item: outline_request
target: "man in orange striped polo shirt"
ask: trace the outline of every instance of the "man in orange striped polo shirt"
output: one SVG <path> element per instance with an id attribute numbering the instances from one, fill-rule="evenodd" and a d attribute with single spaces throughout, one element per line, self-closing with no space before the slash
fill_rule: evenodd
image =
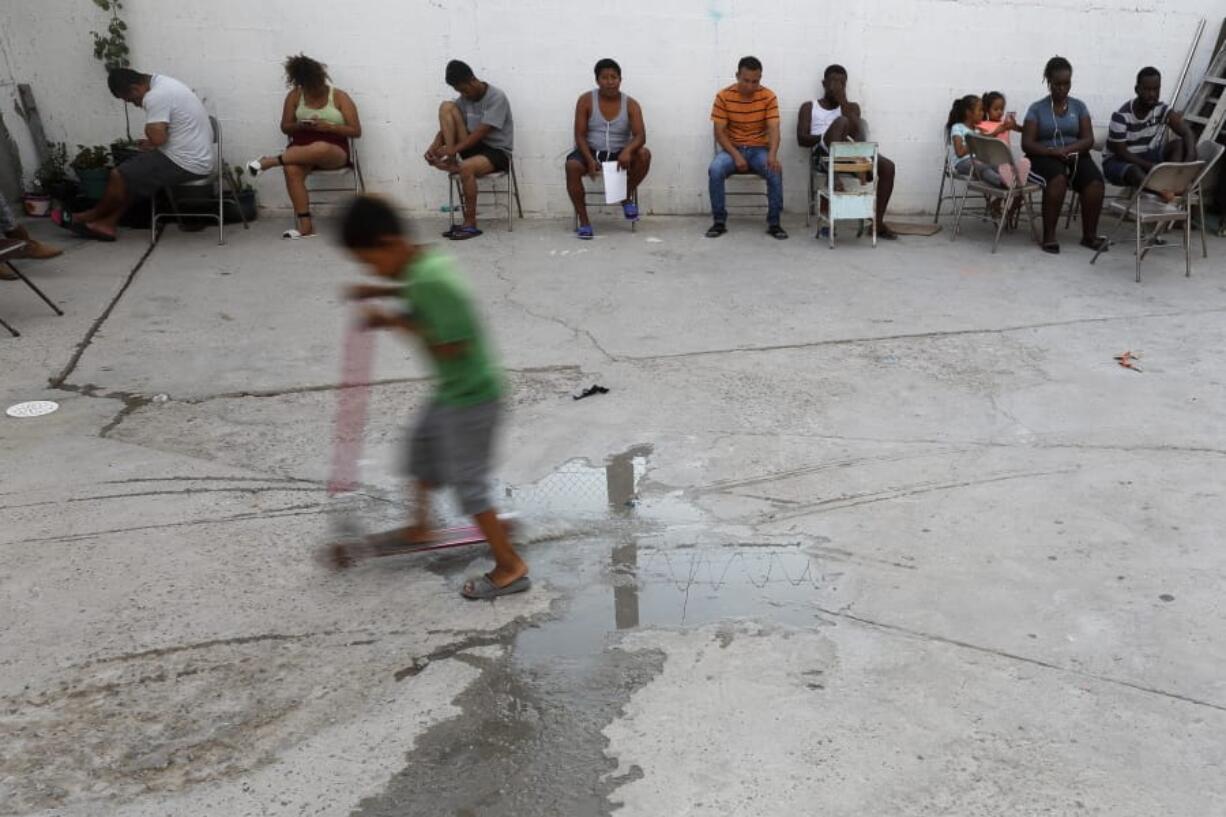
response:
<path id="1" fill-rule="evenodd" d="M 787 239 L 787 234 L 780 224 L 783 199 L 781 166 L 777 156 L 780 140 L 780 124 L 778 102 L 774 93 L 761 84 L 762 63 L 752 55 L 739 60 L 735 83 L 723 89 L 716 95 L 711 114 L 715 139 L 720 148 L 709 167 L 709 192 L 714 221 L 705 236 L 715 238 L 727 232 L 726 223 L 725 180 L 730 174 L 753 172 L 766 180 L 768 195 L 768 233 L 777 239 Z"/>

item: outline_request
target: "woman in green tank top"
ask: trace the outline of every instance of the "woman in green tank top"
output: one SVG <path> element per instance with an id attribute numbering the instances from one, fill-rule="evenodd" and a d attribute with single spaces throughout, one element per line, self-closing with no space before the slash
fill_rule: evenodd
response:
<path id="1" fill-rule="evenodd" d="M 314 169 L 340 169 L 350 164 L 350 140 L 361 136 L 361 127 L 356 108 L 348 93 L 330 86 L 326 66 L 302 54 L 287 58 L 284 66 L 288 85 L 292 86 L 284 101 L 281 129 L 289 138 L 289 144 L 281 154 L 261 157 L 248 163 L 247 167 L 252 176 L 279 165 L 283 167 L 286 187 L 294 209 L 296 228 L 285 231 L 282 237 L 293 239 L 309 237 L 315 235 L 311 218 L 306 178 Z"/>

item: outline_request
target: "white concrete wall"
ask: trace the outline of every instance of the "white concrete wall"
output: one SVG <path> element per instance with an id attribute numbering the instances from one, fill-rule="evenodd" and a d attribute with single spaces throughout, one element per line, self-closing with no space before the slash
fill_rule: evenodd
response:
<path id="1" fill-rule="evenodd" d="M 225 0 L 183 5 L 162 0 L 126 0 L 134 67 L 175 76 L 195 88 L 224 124 L 229 161 L 234 163 L 277 148 L 281 140 L 277 127 L 284 90 L 279 64 L 286 54 L 303 51 L 327 63 L 338 86 L 353 93 L 366 129 L 360 148 L 369 188 L 390 193 L 413 210 L 435 210 L 446 201 L 445 181 L 419 158 L 434 133 L 437 104 L 450 95 L 441 78 L 446 59 L 457 56 L 510 95 L 516 119 L 516 160 L 527 210 L 554 215 L 568 213 L 560 160 L 570 146 L 573 105 L 578 94 L 592 85 L 591 67 L 598 57 L 614 56 L 624 68 L 624 89 L 643 103 L 655 165 L 641 196 L 647 208 L 660 214 L 706 210 L 706 166 L 712 149 L 708 112 L 714 91 L 731 81 L 738 57 L 753 53 L 765 63 L 764 80 L 780 97 L 784 119 L 787 208 L 799 214 L 805 189 L 803 155 L 792 137 L 797 109 L 817 92 L 822 67 L 837 60 L 850 70 L 850 93 L 863 104 L 875 138 L 899 166 L 896 209 L 916 212 L 931 207 L 939 174 L 941 127 L 953 96 L 992 89 L 1004 91 L 1017 111 L 1046 93 L 1040 76 L 1045 59 L 1059 52 L 1075 64 L 1074 95 L 1086 101 L 1099 125 L 1130 95 L 1136 69 L 1152 62 L 1174 83 L 1200 17 L 1209 24 L 1188 83 L 1198 80 L 1226 10 L 1224 0 L 1037 0 L 1027 3 L 980 0 L 863 0 L 857 4 L 795 0 L 619 0 L 615 3 L 578 3 L 562 0 Z M 121 107 L 108 96 L 101 68 L 92 58 L 88 31 L 105 25 L 104 15 L 88 0 L 4 0 L 0 5 L 0 97 L 9 127 L 14 128 L 5 82 L 24 81 L 33 84 L 51 139 L 88 143 L 108 142 L 122 132 Z M 279 178 L 274 174 L 259 183 L 264 205 L 286 205 Z"/>

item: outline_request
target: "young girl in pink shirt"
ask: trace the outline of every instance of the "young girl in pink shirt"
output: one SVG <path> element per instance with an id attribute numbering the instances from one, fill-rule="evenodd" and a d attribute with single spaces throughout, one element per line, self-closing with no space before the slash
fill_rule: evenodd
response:
<path id="1" fill-rule="evenodd" d="M 984 118 L 976 127 L 985 135 L 998 138 L 1007 145 L 1011 145 L 1010 134 L 1014 131 L 1021 132 L 1022 127 L 1017 123 L 1014 112 L 1005 112 L 1006 98 L 999 92 L 991 91 L 983 94 L 982 103 Z M 1030 161 L 1026 157 L 1015 157 L 1015 164 L 1022 178 L 1015 183 L 1024 184 L 1030 172 Z M 1015 185 L 1013 168 L 1003 163 L 997 169 L 1006 187 Z"/>

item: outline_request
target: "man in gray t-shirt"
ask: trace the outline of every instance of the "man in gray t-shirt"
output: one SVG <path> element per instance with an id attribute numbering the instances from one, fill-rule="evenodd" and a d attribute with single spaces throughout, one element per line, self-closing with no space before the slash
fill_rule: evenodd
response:
<path id="1" fill-rule="evenodd" d="M 445 78 L 447 83 L 461 95 L 455 100 L 442 103 L 439 110 L 440 129 L 423 157 L 432 166 L 460 177 L 464 215 L 463 223 L 448 230 L 443 236 L 454 240 L 465 240 L 482 234 L 476 224 L 477 178 L 491 173 L 508 171 L 513 145 L 513 118 L 507 97 L 501 90 L 476 78 L 469 65 L 453 59 L 447 65 Z"/>

